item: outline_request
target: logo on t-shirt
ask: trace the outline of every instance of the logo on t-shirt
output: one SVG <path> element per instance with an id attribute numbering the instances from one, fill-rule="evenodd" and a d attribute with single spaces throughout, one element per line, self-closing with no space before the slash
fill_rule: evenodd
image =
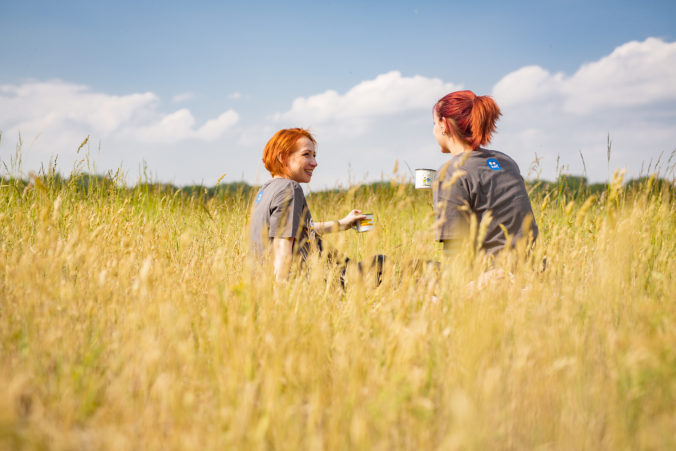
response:
<path id="1" fill-rule="evenodd" d="M 500 170 L 501 170 L 501 167 L 499 163 L 496 159 L 492 158 L 487 160 L 487 164 L 489 168 L 495 171 Z"/>
<path id="2" fill-rule="evenodd" d="M 263 196 L 264 190 L 260 190 L 257 195 L 256 199 L 255 200 L 256 204 L 258 204 Z"/>

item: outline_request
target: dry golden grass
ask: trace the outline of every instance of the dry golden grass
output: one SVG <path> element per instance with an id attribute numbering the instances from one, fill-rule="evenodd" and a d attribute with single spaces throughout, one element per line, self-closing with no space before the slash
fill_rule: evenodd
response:
<path id="1" fill-rule="evenodd" d="M 356 206 L 375 214 L 377 230 L 362 235 L 351 232 L 327 236 L 326 244 L 357 260 L 379 253 L 387 254 L 386 281 L 379 287 L 352 276 L 344 293 L 336 283 L 336 270 L 316 259 L 311 270 L 285 284 L 275 285 L 268 269 L 250 261 L 246 222 L 249 198 L 235 195 L 203 201 L 141 190 L 98 189 L 86 196 L 69 186 L 56 187 L 38 181 L 25 193 L 7 184 L 0 194 L 0 447 L 15 449 L 505 449 L 673 449 L 676 445 L 676 284 L 674 275 L 676 203 L 669 191 L 644 188 L 627 193 L 617 183 L 600 198 L 572 200 L 559 192 L 535 196 L 534 207 L 542 235 L 527 263 L 501 262 L 514 275 L 474 284 L 482 268 L 462 257 L 446 258 L 433 241 L 431 195 L 401 184 L 377 190 L 311 194 L 308 201 L 316 219 L 332 219 Z M 436 283 L 433 270 L 415 274 L 404 267 L 415 258 L 441 260 L 443 273 Z M 547 270 L 541 272 L 541 260 L 547 256 Z"/>

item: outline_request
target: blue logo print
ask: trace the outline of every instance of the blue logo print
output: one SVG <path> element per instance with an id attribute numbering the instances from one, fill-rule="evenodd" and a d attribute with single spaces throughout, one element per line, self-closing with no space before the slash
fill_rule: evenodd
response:
<path id="1" fill-rule="evenodd" d="M 255 200 L 256 204 L 258 204 L 263 196 L 264 190 L 260 190 L 257 195 L 256 199 Z"/>
<path id="2" fill-rule="evenodd" d="M 487 160 L 487 164 L 489 168 L 495 171 L 501 170 L 501 167 L 499 163 L 496 159 L 492 158 Z"/>

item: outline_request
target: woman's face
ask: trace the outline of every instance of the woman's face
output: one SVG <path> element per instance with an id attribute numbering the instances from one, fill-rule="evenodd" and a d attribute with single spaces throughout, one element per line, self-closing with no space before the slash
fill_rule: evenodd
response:
<path id="1" fill-rule="evenodd" d="M 296 150 L 287 157 L 285 164 L 288 174 L 288 178 L 299 183 L 306 183 L 310 182 L 314 170 L 317 166 L 315 145 L 311 140 L 306 137 L 301 137 L 296 144 Z"/>
<path id="2" fill-rule="evenodd" d="M 450 150 L 448 148 L 448 139 L 446 135 L 444 135 L 444 124 L 439 117 L 435 109 L 433 113 L 433 123 L 434 121 L 433 133 L 437 141 L 440 146 L 442 153 L 450 153 Z"/>

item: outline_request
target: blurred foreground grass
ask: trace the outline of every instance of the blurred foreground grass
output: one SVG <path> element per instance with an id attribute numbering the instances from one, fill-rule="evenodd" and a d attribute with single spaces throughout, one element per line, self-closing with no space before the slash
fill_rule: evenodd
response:
<path id="1" fill-rule="evenodd" d="M 675 449 L 676 429 L 676 204 L 672 184 L 656 185 L 651 178 L 625 189 L 618 178 L 599 195 L 537 189 L 532 199 L 541 235 L 528 263 L 510 267 L 514 276 L 490 279 L 480 288 L 475 282 L 482 268 L 461 257 L 445 257 L 433 241 L 431 194 L 399 183 L 309 195 L 308 202 L 316 220 L 333 219 L 355 207 L 375 214 L 377 230 L 363 234 L 350 232 L 328 236 L 324 242 L 356 260 L 380 253 L 388 255 L 385 281 L 379 288 L 353 277 L 345 292 L 336 284 L 335 271 L 317 260 L 306 276 L 275 286 L 268 270 L 249 260 L 247 218 L 251 192 L 239 190 L 208 198 L 141 186 L 130 190 L 103 183 L 84 191 L 69 183 L 55 183 L 53 177 L 35 177 L 30 186 L 6 179 L 0 188 L 0 447 L 15 449 L 319 449 L 525 449 Z M 442 261 L 440 280 L 427 270 L 414 274 L 404 266 L 416 258 Z"/>

